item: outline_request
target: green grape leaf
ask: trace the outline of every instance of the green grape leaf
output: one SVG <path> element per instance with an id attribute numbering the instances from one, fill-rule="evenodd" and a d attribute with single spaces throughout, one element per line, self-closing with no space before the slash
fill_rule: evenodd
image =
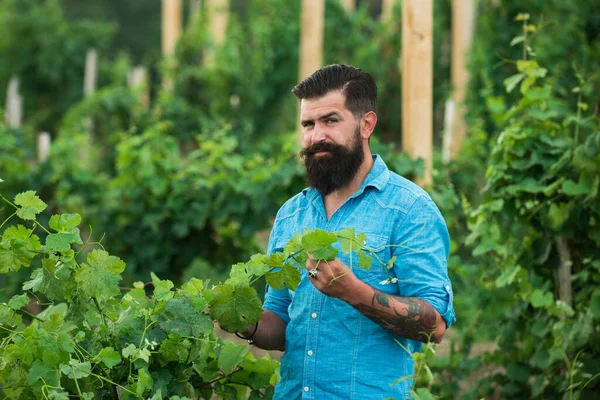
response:
<path id="1" fill-rule="evenodd" d="M 58 232 L 67 233 L 71 233 L 74 228 L 78 226 L 81 222 L 81 216 L 78 214 L 62 214 L 60 215 L 54 215 L 50 218 L 49 225 L 50 228 Z"/>
<path id="2" fill-rule="evenodd" d="M 178 334 L 169 334 L 168 338 L 162 341 L 159 349 L 159 353 L 165 361 L 170 362 L 174 362 L 185 363 L 188 359 L 190 349 L 191 345 L 190 341 L 186 339 L 181 341 L 182 336 Z"/>
<path id="3" fill-rule="evenodd" d="M 8 307 L 7 305 L 0 303 L 0 324 L 7 326 L 15 326 L 22 322 L 22 317 L 13 310 Z"/>
<path id="4" fill-rule="evenodd" d="M 14 203 L 20 207 L 17 211 L 17 215 L 21 218 L 25 220 L 35 220 L 37 214 L 41 213 L 47 206 L 40 198 L 35 195 L 36 191 L 26 191 L 26 192 L 17 194 L 14 199 Z"/>
<path id="5" fill-rule="evenodd" d="M 356 236 L 354 228 L 347 228 L 337 233 L 341 249 L 344 253 L 349 254 L 353 252 L 357 252 L 366 244 L 367 238 L 366 234 L 362 233 L 357 234 Z"/>
<path id="6" fill-rule="evenodd" d="M 87 377 L 91 374 L 91 363 L 87 361 L 81 362 L 77 360 L 71 359 L 68 364 L 60 364 L 60 371 L 65 375 L 72 379 L 79 379 Z"/>
<path id="7" fill-rule="evenodd" d="M 99 298 L 107 296 L 115 296 L 121 293 L 118 285 L 121 279 L 120 273 L 124 271 L 125 267 L 125 263 L 117 257 L 109 255 L 106 251 L 95 249 L 87 255 L 86 263 L 82 263 L 81 268 L 76 271 L 74 276 L 79 290 L 84 292 L 87 296 Z"/>
<path id="8" fill-rule="evenodd" d="M 247 345 L 236 345 L 232 343 L 228 343 L 222 346 L 219 354 L 217 363 L 219 368 L 226 374 L 231 373 L 244 359 L 249 350 Z"/>
<path id="9" fill-rule="evenodd" d="M 504 287 L 504 286 L 512 284 L 512 283 L 520 270 L 521 270 L 521 267 L 517 265 L 518 266 L 513 266 L 508 268 L 496 279 L 495 283 L 496 287 Z"/>
<path id="10" fill-rule="evenodd" d="M 180 293 L 184 294 L 190 301 L 194 307 L 197 312 L 202 312 L 208 304 L 207 300 L 203 296 L 204 286 L 204 282 L 196 278 L 191 278 L 188 282 L 184 283 L 181 288 Z"/>
<path id="11" fill-rule="evenodd" d="M 510 93 L 517 86 L 519 82 L 524 79 L 526 75 L 523 73 L 518 73 L 509 77 L 504 80 L 504 84 L 506 88 L 507 93 Z"/>
<path id="12" fill-rule="evenodd" d="M 335 260 L 338 254 L 338 250 L 335 248 L 331 246 L 328 246 L 321 248 L 314 252 L 312 257 L 316 260 L 320 260 L 331 261 Z"/>
<path id="13" fill-rule="evenodd" d="M 555 229 L 560 227 L 569 217 L 569 208 L 568 203 L 552 203 L 552 204 L 549 210 L 548 215 L 550 219 L 552 225 Z"/>
<path id="14" fill-rule="evenodd" d="M 287 257 L 282 253 L 281 252 L 277 252 L 269 255 L 265 260 L 265 262 L 269 267 L 274 268 L 282 267 Z"/>
<path id="15" fill-rule="evenodd" d="M 56 369 L 49 368 L 48 366 L 41 363 L 40 361 L 36 360 L 32 365 L 27 375 L 27 381 L 30 385 L 34 385 L 38 381 L 42 379 L 47 385 L 51 386 L 58 387 L 60 383 L 60 372 Z"/>
<path id="16" fill-rule="evenodd" d="M 71 248 L 70 244 L 73 243 L 79 244 L 83 244 L 79 232 L 78 227 L 73 229 L 77 232 L 69 233 L 63 233 L 49 234 L 46 239 L 46 246 L 52 250 L 59 252 L 68 252 Z"/>
<path id="17" fill-rule="evenodd" d="M 304 246 L 302 245 L 302 241 L 303 233 L 299 232 L 289 240 L 287 244 L 284 248 L 284 254 L 286 254 L 286 256 L 290 256 L 294 254 L 298 253 L 304 250 Z"/>
<path id="18" fill-rule="evenodd" d="M 255 276 L 259 276 L 265 274 L 271 267 L 267 264 L 268 260 L 268 256 L 261 254 L 256 254 L 251 256 L 250 260 L 244 265 L 246 275 L 247 274 L 251 274 Z"/>
<path id="19" fill-rule="evenodd" d="M 275 289 L 283 289 L 287 286 L 290 290 L 295 290 L 300 282 L 301 276 L 300 271 L 292 264 L 288 263 L 278 270 L 266 274 L 265 278 L 267 283 L 268 284 Z"/>
<path id="20" fill-rule="evenodd" d="M 553 297 L 552 293 L 548 292 L 544 292 L 539 289 L 535 289 L 531 295 L 531 303 L 534 308 L 547 307 L 553 304 Z"/>
<path id="21" fill-rule="evenodd" d="M 241 362 L 240 367 L 245 371 L 251 372 L 247 382 L 255 389 L 258 389 L 270 386 L 271 377 L 275 374 L 280 364 L 275 360 L 264 358 L 254 359 L 251 353 Z"/>
<path id="22" fill-rule="evenodd" d="M 53 390 L 50 390 L 48 394 L 48 398 L 52 400 L 70 400 L 68 392 L 60 392 L 56 390 L 52 389 Z"/>
<path id="23" fill-rule="evenodd" d="M 153 385 L 153 381 L 152 377 L 145 367 L 138 370 L 138 378 L 136 382 L 135 382 L 133 386 L 137 395 L 141 397 L 148 391 L 152 389 Z"/>
<path id="24" fill-rule="evenodd" d="M 110 369 L 117 365 L 121 362 L 121 358 L 119 353 L 115 351 L 113 347 L 107 347 L 102 349 L 98 356 L 106 366 Z"/>
<path id="25" fill-rule="evenodd" d="M 201 295 L 204 289 L 204 283 L 202 280 L 192 277 L 188 282 L 184 283 L 181 287 L 181 292 L 185 294 L 194 295 Z"/>
<path id="26" fill-rule="evenodd" d="M 169 280 L 161 280 L 158 276 L 151 272 L 151 276 L 154 287 L 153 298 L 159 301 L 169 299 L 174 296 L 174 292 L 171 290 L 174 286 L 173 282 Z"/>
<path id="27" fill-rule="evenodd" d="M 158 319 L 158 323 L 163 330 L 168 333 L 179 334 L 184 336 L 188 336 L 192 335 L 196 337 L 202 336 L 205 332 L 209 331 L 213 328 L 213 324 L 208 315 L 198 313 L 188 298 L 184 296 L 180 296 L 167 301 L 164 307 L 164 312 L 159 315 Z"/>
<path id="28" fill-rule="evenodd" d="M 27 293 L 25 293 L 20 295 L 16 295 L 11 298 L 8 303 L 8 307 L 9 307 L 14 310 L 18 310 L 20 309 L 29 303 L 30 299 Z"/>
<path id="29" fill-rule="evenodd" d="M 372 261 L 373 261 L 371 257 L 367 255 L 368 254 L 364 251 L 360 251 L 358 254 L 359 267 L 363 269 L 368 270 L 370 269 L 372 265 Z"/>
<path id="30" fill-rule="evenodd" d="M 138 350 L 134 344 L 129 344 L 127 347 L 123 348 L 121 353 L 125 359 L 130 358 L 137 354 Z"/>
<path id="31" fill-rule="evenodd" d="M 242 263 L 241 262 L 233 265 L 230 271 L 230 276 L 227 280 L 228 283 L 235 284 L 246 284 L 250 282 L 251 273 L 248 272 L 247 267 L 248 264 Z"/>
<path id="32" fill-rule="evenodd" d="M 577 184 L 572 180 L 567 180 L 562 184 L 562 189 L 565 194 L 569 196 L 580 196 L 587 195 L 591 188 L 590 182 L 581 178 Z"/>
<path id="33" fill-rule="evenodd" d="M 209 303 L 211 315 L 218 320 L 219 324 L 229 330 L 236 331 L 244 331 L 250 324 L 258 321 L 262 313 L 261 302 L 256 292 L 252 287 L 245 285 L 238 285 L 224 284 L 216 287 L 212 290 L 213 296 Z"/>
<path id="34" fill-rule="evenodd" d="M 337 236 L 333 233 L 325 231 L 320 229 L 316 229 L 316 230 L 305 233 L 302 237 L 301 243 L 308 253 L 314 253 L 322 248 L 329 246 L 337 241 Z"/>
<path id="35" fill-rule="evenodd" d="M 32 272 L 30 281 L 26 281 L 22 286 L 23 290 L 30 290 L 44 294 L 47 297 L 52 300 L 64 300 L 67 290 L 71 290 L 72 286 L 69 282 L 64 281 L 57 278 L 56 273 L 57 266 L 55 261 L 49 258 L 44 258 L 42 262 L 43 267 L 37 269 Z"/>
<path id="36" fill-rule="evenodd" d="M 0 245 L 0 273 L 6 273 L 10 271 L 17 271 L 24 266 L 29 266 L 31 262 L 41 248 L 41 245 L 38 236 L 32 234 L 32 230 L 20 225 L 9 227 L 4 231 Z"/>

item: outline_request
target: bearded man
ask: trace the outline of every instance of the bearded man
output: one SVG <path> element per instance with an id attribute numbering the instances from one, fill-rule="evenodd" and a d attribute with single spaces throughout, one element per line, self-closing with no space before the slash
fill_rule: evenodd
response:
<path id="1" fill-rule="evenodd" d="M 372 77 L 359 69 L 344 65 L 330 65 L 319 70 L 296 86 L 292 92 L 301 100 L 301 120 L 305 146 L 301 153 L 305 163 L 309 187 L 285 203 L 277 214 L 270 238 L 269 252 L 280 251 L 294 235 L 307 229 L 319 228 L 331 232 L 349 228 L 366 233 L 367 244 L 384 264 L 395 256 L 393 267 L 387 272 L 375 266 L 369 270 L 348 267 L 359 263 L 345 254 L 329 264 L 330 268 L 320 268 L 310 255 L 296 291 L 267 288 L 262 318 L 241 334 L 263 349 L 285 350 L 281 364 L 281 380 L 275 390 L 275 399 L 404 399 L 408 398 L 412 380 L 395 380 L 413 375 L 413 362 L 410 352 L 418 351 L 424 341 L 440 342 L 447 328 L 455 321 L 452 288 L 447 272 L 449 237 L 443 218 L 427 193 L 413 183 L 390 171 L 379 156 L 370 154 L 369 139 L 376 125 L 377 87 Z"/>

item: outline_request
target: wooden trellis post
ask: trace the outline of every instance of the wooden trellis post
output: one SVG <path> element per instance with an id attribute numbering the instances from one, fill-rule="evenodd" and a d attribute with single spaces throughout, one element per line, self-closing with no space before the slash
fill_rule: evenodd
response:
<path id="1" fill-rule="evenodd" d="M 470 49 L 473 37 L 475 16 L 475 0 L 453 0 L 452 7 L 452 49 L 451 76 L 453 88 L 453 93 L 452 98 L 448 103 L 449 108 L 447 121 L 448 125 L 445 129 L 443 145 L 443 161 L 447 162 L 455 158 L 459 154 L 466 132 L 466 128 L 464 118 L 465 113 L 464 102 L 469 76 L 467 65 L 467 54 Z"/>
<path id="2" fill-rule="evenodd" d="M 12 76 L 9 82 L 7 89 L 6 103 L 5 110 L 5 118 L 7 123 L 10 127 L 17 128 L 21 127 L 22 121 L 22 98 L 20 94 L 20 79 L 16 76 Z"/>
<path id="3" fill-rule="evenodd" d="M 425 176 L 417 182 L 423 186 L 429 186 L 432 182 L 433 128 L 433 28 L 433 0 L 403 0 L 402 8 L 402 142 L 403 150 L 413 158 L 422 157 L 425 161 Z"/>
<path id="4" fill-rule="evenodd" d="M 85 99 L 87 98 L 95 92 L 97 80 L 97 65 L 98 57 L 96 49 L 87 49 L 84 74 L 84 86 L 83 90 Z M 89 150 L 93 133 L 93 122 L 91 118 L 87 118 L 84 120 L 84 124 L 86 131 L 86 142 L 85 147 L 81 149 L 81 155 L 83 160 L 88 160 L 89 156 Z"/>
<path id="5" fill-rule="evenodd" d="M 302 0 L 300 36 L 299 78 L 300 81 L 311 75 L 313 72 L 322 67 L 323 61 L 323 45 L 325 4 L 324 0 Z M 302 142 L 301 126 L 300 126 L 298 117 L 297 127 L 300 142 Z"/>
<path id="6" fill-rule="evenodd" d="M 46 162 L 49 156 L 51 144 L 51 135 L 47 132 L 39 132 L 37 139 L 37 149 L 38 163 L 42 163 Z"/>
<path id="7" fill-rule="evenodd" d="M 199 0 L 190 0 L 189 5 L 189 15 L 188 19 L 190 20 L 194 18 L 194 16 L 200 12 L 201 8 L 201 1 Z"/>
<path id="8" fill-rule="evenodd" d="M 344 8 L 347 12 L 351 12 L 355 11 L 356 7 L 356 0 L 342 0 L 342 4 Z"/>
<path id="9" fill-rule="evenodd" d="M 398 0 L 382 0 L 382 9 L 380 19 L 383 21 L 387 21 L 392 17 L 393 9 L 393 8 L 395 4 Z"/>
<path id="10" fill-rule="evenodd" d="M 162 0 L 162 41 L 161 41 L 163 57 L 167 58 L 168 62 L 173 62 L 169 60 L 174 53 L 177 41 L 180 36 L 182 28 L 182 9 L 181 0 Z M 163 86 L 168 90 L 172 89 L 173 84 L 172 80 L 163 77 Z"/>
<path id="11" fill-rule="evenodd" d="M 205 55 L 206 65 L 213 65 L 215 49 L 221 46 L 225 43 L 229 17 L 229 0 L 207 0 L 206 5 L 211 36 L 214 47 L 206 50 Z"/>
<path id="12" fill-rule="evenodd" d="M 146 69 L 142 66 L 137 66 L 131 70 L 128 76 L 128 81 L 129 87 L 133 89 L 139 97 L 138 96 L 139 101 L 146 109 L 149 105 L 149 101 L 148 86 Z"/>

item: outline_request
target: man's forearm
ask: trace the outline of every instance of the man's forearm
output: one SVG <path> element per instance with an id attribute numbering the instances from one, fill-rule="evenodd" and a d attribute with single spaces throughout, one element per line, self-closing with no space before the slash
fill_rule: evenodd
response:
<path id="1" fill-rule="evenodd" d="M 440 342 L 445 331 L 445 322 L 436 310 L 426 301 L 418 298 L 394 296 L 380 291 L 368 285 L 364 284 L 368 289 L 360 296 L 356 296 L 346 301 L 356 309 L 382 327 L 402 337 L 423 342 Z"/>
<path id="2" fill-rule="evenodd" d="M 255 324 L 252 324 L 242 335 L 249 338 L 252 334 L 254 332 L 252 339 L 257 347 L 266 350 L 285 350 L 285 332 L 286 324 L 282 319 L 272 312 L 267 310 L 264 310 L 255 332 Z"/>

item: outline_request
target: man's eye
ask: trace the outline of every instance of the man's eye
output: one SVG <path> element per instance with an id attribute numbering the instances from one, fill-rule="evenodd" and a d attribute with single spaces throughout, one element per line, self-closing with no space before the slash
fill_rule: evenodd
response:
<path id="1" fill-rule="evenodd" d="M 338 122 L 337 119 L 328 119 L 327 122 L 328 123 L 330 124 Z"/>

